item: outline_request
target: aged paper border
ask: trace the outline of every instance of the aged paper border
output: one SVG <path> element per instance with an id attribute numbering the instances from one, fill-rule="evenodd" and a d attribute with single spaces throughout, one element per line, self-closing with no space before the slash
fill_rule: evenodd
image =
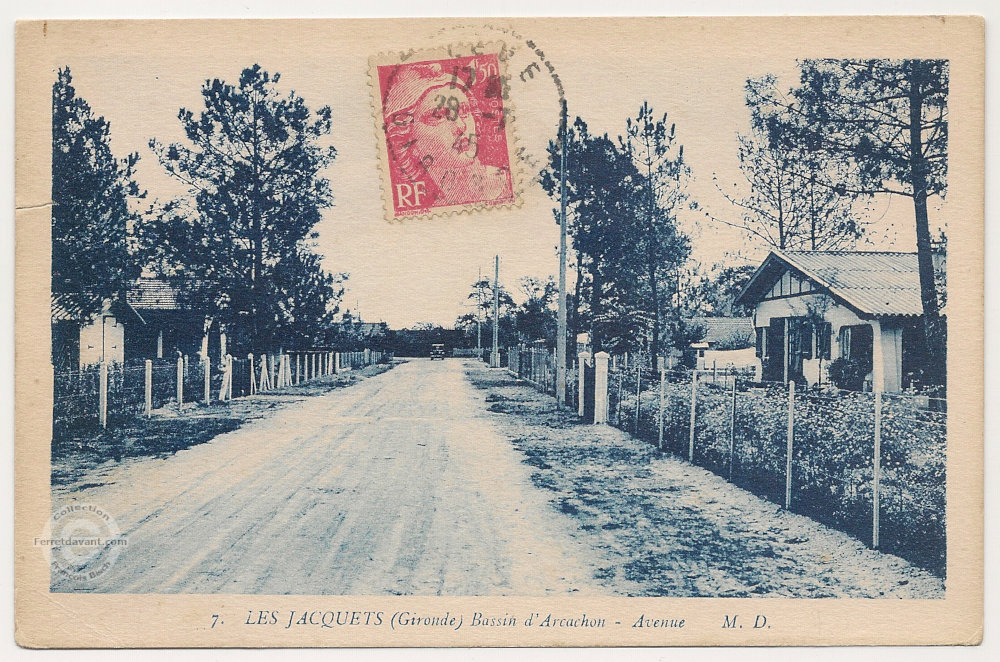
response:
<path id="1" fill-rule="evenodd" d="M 391 177 L 391 160 L 387 150 L 387 141 L 383 119 L 383 101 L 381 97 L 378 73 L 379 66 L 457 58 L 475 54 L 472 49 L 479 49 L 483 52 L 497 52 L 501 78 L 505 80 L 505 85 L 509 86 L 509 73 L 504 55 L 507 45 L 500 41 L 492 40 L 486 43 L 472 44 L 457 42 L 435 48 L 416 47 L 403 53 L 379 53 L 369 58 L 369 85 L 372 101 L 372 117 L 377 148 L 380 180 L 385 220 L 394 223 L 418 222 L 422 219 L 429 219 L 457 214 L 476 214 L 493 210 L 517 208 L 523 204 L 524 172 L 517 150 L 518 145 L 516 132 L 517 116 L 512 94 L 504 99 L 505 129 L 504 133 L 510 170 L 513 200 L 498 204 L 483 202 L 474 202 L 434 207 L 425 212 L 396 216 L 393 211 Z"/>
<path id="2" fill-rule="evenodd" d="M 374 596 L 104 595 L 50 594 L 47 563 L 31 542 L 49 516 L 49 431 L 51 427 L 51 375 L 30 368 L 48 363 L 49 309 L 50 68 L 61 44 L 92 38 L 98 28 L 114 37 L 93 43 L 94 49 L 125 42 L 151 48 L 219 30 L 233 41 L 265 26 L 254 22 L 47 22 L 20 23 L 17 28 L 16 131 L 15 377 L 16 409 L 15 492 L 16 641 L 34 647 L 181 646 L 407 646 L 608 645 L 973 644 L 981 640 L 983 596 L 983 375 L 979 368 L 983 354 L 984 46 L 983 21 L 973 17 L 606 19 L 598 26 L 583 18 L 564 21 L 567 31 L 639 31 L 677 28 L 683 39 L 705 39 L 706 32 L 738 40 L 751 32 L 767 31 L 794 48 L 807 38 L 814 53 L 817 40 L 828 46 L 830 56 L 946 57 L 951 61 L 949 206 L 962 221 L 949 229 L 952 258 L 949 273 L 949 362 L 951 366 L 948 469 L 948 573 L 946 597 L 941 600 L 578 598 L 417 598 Z M 514 640 L 506 630 L 452 633 L 440 630 L 400 632 L 340 630 L 290 633 L 239 627 L 210 630 L 208 614 L 223 613 L 237 622 L 247 609 L 300 609 L 317 608 L 409 609 L 466 611 L 476 610 L 598 612 L 628 616 L 644 611 L 683 615 L 690 627 L 669 634 L 618 630 L 587 632 L 519 630 Z M 333 22 L 272 21 L 265 28 L 277 35 L 363 34 L 373 22 L 352 20 Z M 754 633 L 721 631 L 717 625 L 725 613 L 766 613 L 776 628 Z M 432 30 L 449 19 L 409 19 L 405 27 Z M 505 24 L 526 25 L 533 19 L 502 19 Z"/>

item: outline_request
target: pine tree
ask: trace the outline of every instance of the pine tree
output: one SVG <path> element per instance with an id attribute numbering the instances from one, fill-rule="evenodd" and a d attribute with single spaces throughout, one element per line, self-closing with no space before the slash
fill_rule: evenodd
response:
<path id="1" fill-rule="evenodd" d="M 69 297 L 80 308 L 85 322 L 100 313 L 104 300 L 123 294 L 131 279 L 138 275 L 138 263 L 130 256 L 129 237 L 137 216 L 130 208 L 130 199 L 144 196 L 132 177 L 139 156 L 133 153 L 121 160 L 115 158 L 111 149 L 110 124 L 102 117 L 96 116 L 87 102 L 76 94 L 70 71 L 67 67 L 59 70 L 53 88 L 52 125 L 52 291 Z"/>

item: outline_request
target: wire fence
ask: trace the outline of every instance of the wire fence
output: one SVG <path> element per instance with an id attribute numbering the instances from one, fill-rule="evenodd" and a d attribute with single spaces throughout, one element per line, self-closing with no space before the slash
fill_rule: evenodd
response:
<path id="1" fill-rule="evenodd" d="M 542 392 L 555 397 L 557 388 L 557 372 L 555 351 L 546 348 L 522 346 L 508 348 L 505 354 L 507 369 L 517 378 L 527 382 Z M 571 365 L 567 360 L 566 383 L 566 406 L 574 410 L 579 409 L 579 374 L 577 365 Z"/>
<path id="2" fill-rule="evenodd" d="M 164 407 L 182 408 L 193 403 L 208 404 L 300 384 L 343 370 L 359 369 L 369 365 L 391 362 L 392 353 L 371 351 L 339 353 L 324 349 L 276 354 L 250 355 L 246 358 L 225 357 L 219 361 L 204 363 L 196 357 L 182 356 L 172 359 L 157 359 L 83 366 L 78 370 L 54 372 L 53 389 L 53 433 L 55 441 L 80 428 L 114 426 L 127 423 Z"/>
<path id="3" fill-rule="evenodd" d="M 614 359 L 608 377 L 608 421 L 615 426 L 709 470 L 758 495 L 848 533 L 873 546 L 904 557 L 943 576 L 945 568 L 945 478 L 947 401 L 918 394 L 880 394 L 832 390 L 800 390 L 778 383 L 755 382 L 750 374 L 733 371 L 663 370 L 662 375 L 640 360 Z"/>

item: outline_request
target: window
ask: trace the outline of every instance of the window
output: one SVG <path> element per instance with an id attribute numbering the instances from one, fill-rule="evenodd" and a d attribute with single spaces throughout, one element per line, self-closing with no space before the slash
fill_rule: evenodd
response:
<path id="1" fill-rule="evenodd" d="M 815 328 L 815 358 L 824 359 L 829 360 L 831 355 L 831 347 L 832 327 L 829 322 L 819 322 Z"/>
<path id="2" fill-rule="evenodd" d="M 815 335 L 813 325 L 803 321 L 800 327 L 799 336 L 799 343 L 798 350 L 802 359 L 812 359 L 814 356 L 814 341 Z"/>
<path id="3" fill-rule="evenodd" d="M 847 359 L 858 362 L 864 370 L 871 370 L 872 366 L 873 342 L 873 331 L 871 325 L 864 324 L 841 327 L 839 340 L 840 344 L 841 357 Z"/>

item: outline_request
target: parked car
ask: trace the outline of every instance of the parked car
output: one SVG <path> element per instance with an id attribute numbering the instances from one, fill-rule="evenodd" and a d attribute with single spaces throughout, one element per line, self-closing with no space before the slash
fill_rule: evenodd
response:
<path id="1" fill-rule="evenodd" d="M 444 344 L 434 343 L 436 344 L 432 344 L 430 355 L 431 360 L 438 359 L 444 360 L 445 354 Z"/>

